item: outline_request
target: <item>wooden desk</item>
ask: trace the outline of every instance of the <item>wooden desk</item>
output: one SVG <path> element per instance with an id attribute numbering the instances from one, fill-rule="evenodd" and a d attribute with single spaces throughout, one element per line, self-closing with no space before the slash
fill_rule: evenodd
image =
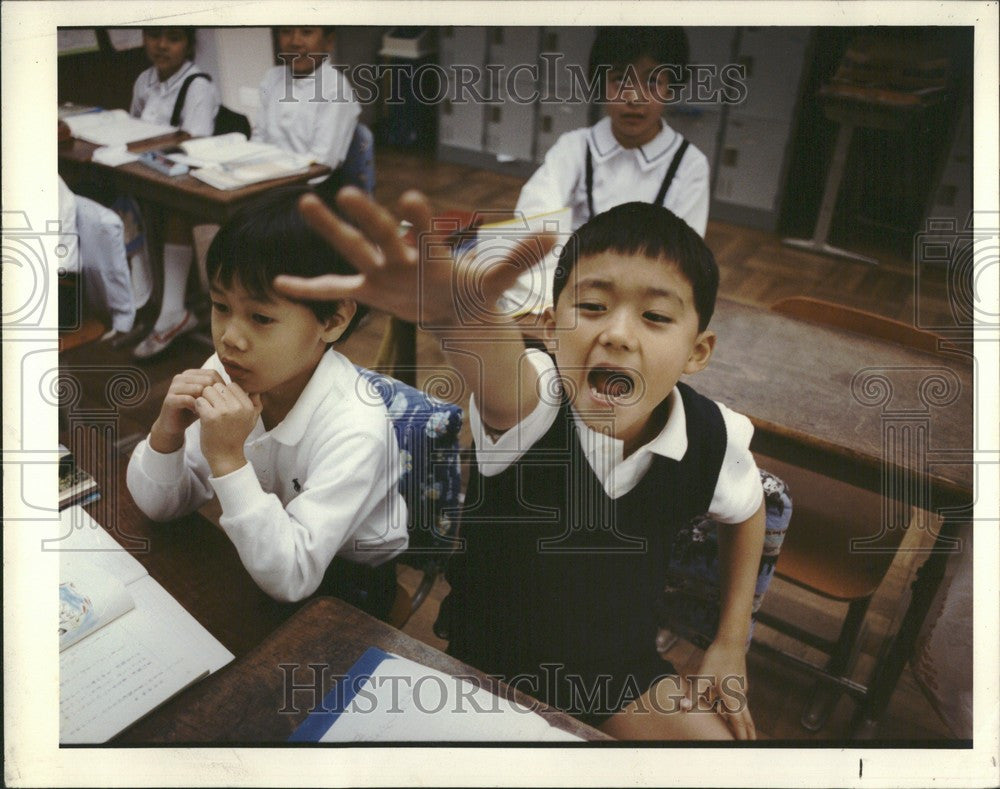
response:
<path id="1" fill-rule="evenodd" d="M 879 493 L 889 493 L 907 504 L 942 513 L 945 519 L 932 551 L 918 571 L 911 600 L 885 658 L 877 666 L 855 718 L 855 732 L 862 736 L 874 733 L 909 656 L 942 578 L 948 557 L 958 547 L 953 538 L 959 525 L 971 518 L 976 473 L 972 462 L 975 389 L 971 351 L 928 354 L 842 330 L 827 328 L 720 299 L 711 326 L 718 336 L 717 348 L 707 368 L 690 379 L 697 390 L 749 416 L 755 427 L 752 450 Z"/>
<path id="2" fill-rule="evenodd" d="M 249 199 L 275 187 L 307 181 L 331 172 L 325 165 L 314 164 L 304 173 L 254 184 L 235 190 L 218 190 L 190 175 L 168 176 L 138 162 L 112 167 L 92 161 L 93 152 L 99 146 L 74 138 L 58 146 L 59 173 L 70 186 L 79 181 L 95 180 L 110 184 L 114 192 L 132 195 L 142 203 L 146 238 L 146 248 L 154 278 L 153 290 L 147 304 L 155 309 L 149 320 L 155 318 L 162 300 L 163 278 L 162 255 L 166 212 L 171 211 L 186 217 L 190 224 L 223 224 Z M 186 132 L 173 134 L 129 144 L 127 149 L 134 153 L 171 148 L 190 138 Z"/>
<path id="3" fill-rule="evenodd" d="M 320 702 L 339 676 L 343 676 L 371 645 L 454 675 L 460 675 L 515 701 L 531 706 L 534 701 L 515 690 L 491 681 L 486 675 L 414 639 L 335 598 L 325 597 L 309 602 L 249 654 L 175 698 L 117 737 L 116 744 L 282 743 Z M 552 725 L 588 740 L 610 740 L 607 736 L 561 712 L 546 708 L 539 710 Z M 302 690 L 289 691 L 293 684 Z"/>
<path id="4" fill-rule="evenodd" d="M 877 492 L 883 492 L 883 471 L 897 480 L 920 481 L 932 496 L 926 506 L 960 506 L 971 502 L 974 473 L 972 466 L 974 381 L 970 358 L 962 353 L 928 354 L 850 332 L 824 327 L 720 298 L 710 326 L 719 337 L 709 366 L 688 380 L 700 392 L 748 416 L 756 427 L 752 449 Z M 913 430 L 913 445 L 893 452 L 892 435 L 903 428 Z"/>
<path id="5" fill-rule="evenodd" d="M 480 671 L 414 639 L 335 598 L 318 598 L 302 605 L 275 602 L 256 586 L 240 561 L 234 546 L 220 529 L 197 513 L 165 525 L 152 522 L 141 513 L 124 486 L 127 460 L 107 446 L 108 430 L 92 417 L 77 427 L 68 439 L 80 466 L 91 472 L 101 486 L 103 498 L 85 509 L 123 545 L 128 547 L 154 578 L 238 658 L 234 663 L 193 686 L 121 734 L 114 743 L 283 743 L 306 716 L 312 704 L 307 693 L 296 692 L 297 712 L 285 712 L 285 675 L 278 664 L 293 664 L 303 667 L 292 679 L 301 684 L 310 664 L 326 666 L 322 694 L 331 688 L 331 678 L 345 673 L 369 646 L 376 646 L 451 674 L 472 678 L 478 684 L 531 707 L 538 704 L 520 692 L 494 683 Z M 539 710 L 554 725 L 590 740 L 611 739 L 562 712 L 546 708 Z"/>
<path id="6" fill-rule="evenodd" d="M 86 176 L 109 178 L 117 190 L 191 217 L 194 222 L 222 224 L 249 198 L 278 186 L 307 181 L 330 172 L 329 168 L 323 165 L 314 164 L 304 173 L 254 184 L 235 190 L 218 190 L 189 175 L 169 177 L 138 162 L 112 167 L 91 161 L 93 151 L 99 146 L 74 138 L 69 143 L 59 146 L 59 170 L 67 181 Z M 175 146 L 189 137 L 184 132 L 130 144 L 127 148 L 133 152 L 164 149 Z"/>

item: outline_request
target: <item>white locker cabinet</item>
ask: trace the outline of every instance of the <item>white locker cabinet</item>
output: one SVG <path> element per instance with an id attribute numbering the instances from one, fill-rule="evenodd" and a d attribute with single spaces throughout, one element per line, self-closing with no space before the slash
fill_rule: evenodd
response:
<path id="1" fill-rule="evenodd" d="M 537 107 L 537 103 L 527 103 L 511 98 L 501 84 L 498 94 L 500 103 L 486 105 L 485 109 L 486 121 L 485 150 L 502 160 L 512 159 L 529 161 L 533 160 L 535 120 Z M 527 95 L 534 87 L 534 82 L 530 80 L 515 80 L 516 92 L 522 96 Z"/>
<path id="2" fill-rule="evenodd" d="M 442 28 L 438 38 L 438 47 L 439 63 L 446 68 L 453 64 L 469 64 L 481 69 L 486 59 L 486 48 L 487 30 L 482 27 L 467 27 L 457 26 Z"/>
<path id="3" fill-rule="evenodd" d="M 710 105 L 695 100 L 695 92 L 699 89 L 694 83 L 697 78 L 706 82 L 706 87 L 701 89 L 714 93 L 722 88 L 719 75 L 724 67 L 733 63 L 733 50 L 736 33 L 736 27 L 690 27 L 686 29 L 689 45 L 689 75 L 679 101 L 671 105 L 685 109 L 691 107 L 720 110 L 722 97 L 715 97 Z"/>
<path id="4" fill-rule="evenodd" d="M 487 41 L 487 30 L 482 27 L 447 27 L 442 29 L 438 38 L 439 46 L 439 62 L 449 80 L 449 89 L 447 99 L 439 104 L 439 142 L 452 146 L 477 151 L 482 150 L 485 118 L 485 107 L 472 96 L 464 96 L 465 102 L 453 100 L 463 98 L 457 94 L 456 82 L 458 78 L 455 68 L 463 66 L 474 68 L 479 75 L 470 88 L 485 96 L 488 88 L 483 70 L 486 59 Z"/>
<path id="5" fill-rule="evenodd" d="M 545 81 L 552 94 L 564 99 L 572 97 L 584 102 L 587 94 L 586 81 L 588 77 L 589 56 L 595 33 L 593 27 L 546 27 L 541 30 L 540 53 L 559 54 L 560 58 L 554 62 L 554 66 L 548 66 L 539 58 L 540 81 Z M 579 74 L 575 77 L 571 76 L 570 66 Z"/>
<path id="6" fill-rule="evenodd" d="M 693 107 L 686 109 L 671 107 L 666 112 L 664 117 L 667 123 L 676 131 L 681 134 L 703 153 L 709 161 L 710 173 L 715 171 L 717 164 L 717 155 L 718 138 L 721 121 L 721 110 L 715 108 Z"/>
<path id="7" fill-rule="evenodd" d="M 722 65 L 733 62 L 733 45 L 736 31 L 736 27 L 686 27 L 689 45 L 689 65 L 699 64 Z"/>
<path id="8" fill-rule="evenodd" d="M 744 102 L 731 106 L 731 111 L 743 117 L 764 118 L 791 123 L 794 117 L 809 36 L 809 28 L 741 27 L 740 39 L 736 61 L 746 67 L 747 96 Z"/>
<path id="9" fill-rule="evenodd" d="M 776 211 L 781 186 L 782 167 L 790 132 L 788 122 L 753 118 L 735 118 L 730 114 L 717 160 L 714 198 L 718 201 L 765 211 Z"/>
<path id="10" fill-rule="evenodd" d="M 477 102 L 471 102 L 460 104 L 444 101 L 439 106 L 439 142 L 458 147 L 473 150 L 481 150 L 483 142 L 484 122 L 484 106 Z"/>
<path id="11" fill-rule="evenodd" d="M 588 125 L 589 105 L 582 103 L 561 103 L 539 106 L 538 128 L 536 142 L 536 161 L 541 162 L 547 152 L 562 134 Z"/>
<path id="12" fill-rule="evenodd" d="M 503 64 L 507 70 L 521 64 L 533 65 L 537 63 L 539 50 L 540 28 L 531 26 L 502 26 L 487 28 L 489 63 Z"/>

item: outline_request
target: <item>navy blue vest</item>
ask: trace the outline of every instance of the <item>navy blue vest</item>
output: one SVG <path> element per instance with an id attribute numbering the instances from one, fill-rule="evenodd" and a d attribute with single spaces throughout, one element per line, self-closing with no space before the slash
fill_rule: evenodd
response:
<path id="1" fill-rule="evenodd" d="M 649 470 L 632 491 L 614 501 L 607 496 L 584 455 L 567 402 L 563 404 L 552 427 L 522 458 L 497 476 L 485 477 L 473 468 L 468 487 L 461 531 L 466 547 L 452 558 L 447 575 L 453 591 L 442 607 L 450 633 L 449 652 L 465 662 L 511 683 L 549 704 L 595 722 L 647 688 L 652 680 L 673 670 L 655 651 L 657 624 L 654 605 L 664 589 L 666 564 L 673 531 L 709 509 L 728 440 L 723 419 L 716 404 L 683 384 L 678 384 L 685 410 L 689 448 L 680 462 L 656 455 Z"/>

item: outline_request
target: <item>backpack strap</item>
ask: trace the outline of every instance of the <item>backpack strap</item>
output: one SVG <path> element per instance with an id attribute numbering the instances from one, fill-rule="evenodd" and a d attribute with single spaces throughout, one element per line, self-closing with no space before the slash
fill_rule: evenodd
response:
<path id="1" fill-rule="evenodd" d="M 593 186 L 593 162 L 589 142 L 586 145 L 585 172 L 585 179 L 588 214 L 588 218 L 592 218 L 594 214 L 593 198 L 592 194 Z"/>
<path id="2" fill-rule="evenodd" d="M 689 140 L 682 138 L 681 144 L 674 156 L 669 166 L 653 204 L 662 206 L 666 195 L 679 168 L 682 159 L 686 151 L 690 144 Z"/>
<path id="3" fill-rule="evenodd" d="M 182 84 L 173 109 L 169 123 L 172 126 L 178 127 L 180 123 L 183 107 L 190 84 L 199 77 L 203 77 L 211 81 L 211 75 L 204 73 L 197 73 L 187 77 Z"/>

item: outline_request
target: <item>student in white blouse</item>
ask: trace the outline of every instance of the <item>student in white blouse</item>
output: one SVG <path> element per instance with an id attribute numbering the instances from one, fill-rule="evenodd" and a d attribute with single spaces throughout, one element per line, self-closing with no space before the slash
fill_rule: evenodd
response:
<path id="1" fill-rule="evenodd" d="M 569 207 L 572 216 L 566 232 L 575 231 L 591 217 L 623 203 L 637 200 L 661 205 L 671 210 L 704 238 L 709 210 L 709 166 L 706 156 L 670 127 L 661 116 L 671 96 L 671 85 L 687 65 L 688 43 L 684 29 L 665 27 L 635 28 L 600 28 L 590 53 L 590 76 L 601 81 L 601 95 L 606 117 L 593 126 L 564 133 L 548 151 L 543 163 L 523 186 L 515 209 L 529 217 Z M 550 286 L 555 265 L 555 255 L 551 255 L 541 264 L 545 267 L 540 276 L 525 277 L 505 294 L 505 305 L 516 312 L 519 305 L 551 304 L 550 294 L 533 291 Z"/>
<path id="2" fill-rule="evenodd" d="M 135 82 L 130 112 L 133 116 L 158 124 L 169 124 L 179 94 L 186 80 L 193 75 L 204 72 L 192 62 L 195 44 L 195 29 L 190 27 L 143 28 L 143 37 L 146 53 L 153 65 L 139 76 Z M 197 322 L 193 314 L 185 308 L 184 301 L 187 279 L 194 256 L 190 223 L 176 214 L 167 213 L 163 254 L 164 280 L 160 310 L 151 334 L 137 345 L 132 354 L 138 358 L 147 358 L 164 351 L 176 337 L 197 327 Z M 180 129 L 194 136 L 211 136 L 220 101 L 218 90 L 211 79 L 192 80 L 188 87 L 180 119 Z"/>
<path id="3" fill-rule="evenodd" d="M 347 77 L 327 61 L 336 37 L 332 27 L 279 27 L 276 32 L 279 55 L 284 64 L 267 71 L 260 85 L 260 108 L 252 139 L 269 143 L 290 151 L 310 155 L 314 161 L 335 170 L 343 164 L 360 114 L 360 108 Z"/>

